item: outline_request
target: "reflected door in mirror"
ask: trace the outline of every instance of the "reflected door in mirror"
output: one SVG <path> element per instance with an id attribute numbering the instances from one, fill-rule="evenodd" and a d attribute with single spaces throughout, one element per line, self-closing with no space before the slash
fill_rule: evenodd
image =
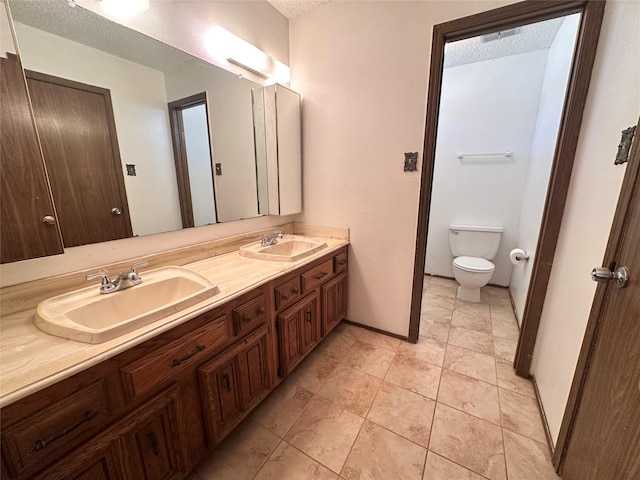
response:
<path id="1" fill-rule="evenodd" d="M 58 212 L 64 246 L 69 247 L 131 237 L 132 231 L 124 186 L 124 182 L 109 91 L 101 88 L 26 70 L 27 80 L 52 192 Z"/>
<path id="2" fill-rule="evenodd" d="M 27 92 L 20 63 L 16 55 L 10 54 L 6 58 L 0 57 L 0 129 L 3 138 L 0 143 L 1 213 L 1 262 L 6 263 L 31 258 L 63 253 L 63 249 L 59 231 L 55 219 L 55 214 L 33 120 L 29 106 Z M 42 222 L 47 217 L 53 218 L 53 223 Z"/>

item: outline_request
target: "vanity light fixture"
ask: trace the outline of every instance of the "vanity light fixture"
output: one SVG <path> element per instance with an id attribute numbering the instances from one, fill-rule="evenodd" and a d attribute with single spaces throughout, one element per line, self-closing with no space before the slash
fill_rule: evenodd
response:
<path id="1" fill-rule="evenodd" d="M 129 18 L 136 14 L 149 8 L 149 0 L 102 0 L 101 5 L 102 9 L 109 14 L 115 17 L 122 18 Z"/>
<path id="2" fill-rule="evenodd" d="M 207 51 L 219 61 L 226 61 L 239 66 L 263 78 L 268 80 L 268 83 L 288 83 L 290 79 L 290 71 L 289 67 L 278 61 L 266 53 L 220 26 L 214 26 L 207 34 L 205 40 Z"/>

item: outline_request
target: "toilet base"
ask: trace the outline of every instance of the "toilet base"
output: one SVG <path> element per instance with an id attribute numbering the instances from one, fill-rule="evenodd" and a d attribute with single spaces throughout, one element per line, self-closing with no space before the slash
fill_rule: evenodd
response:
<path id="1" fill-rule="evenodd" d="M 461 286 L 457 286 L 457 298 L 464 301 L 477 303 L 481 301 L 480 288 L 470 288 Z"/>

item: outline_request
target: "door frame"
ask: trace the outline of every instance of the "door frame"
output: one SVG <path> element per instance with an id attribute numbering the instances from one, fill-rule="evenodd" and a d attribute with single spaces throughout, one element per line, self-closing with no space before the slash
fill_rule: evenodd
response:
<path id="1" fill-rule="evenodd" d="M 207 130 L 209 138 L 209 149 L 212 178 L 211 178 L 214 197 L 214 208 L 216 219 L 216 223 L 219 223 L 214 172 L 213 155 L 207 93 L 206 91 L 167 103 L 168 104 L 172 141 L 177 180 L 182 223 L 183 228 L 195 227 L 189 175 L 188 163 L 184 133 L 182 110 L 200 105 L 204 105 L 206 114 L 207 126 Z"/>
<path id="2" fill-rule="evenodd" d="M 527 295 L 519 340 L 514 363 L 517 375 L 529 378 L 529 371 L 561 224 L 585 105 L 605 6 L 605 0 L 589 1 L 585 0 L 537 1 L 529 0 L 440 24 L 434 26 L 431 55 L 418 219 L 409 333 L 408 340 L 415 344 L 418 339 L 423 282 L 434 167 L 436 142 L 443 70 L 445 43 L 485 34 L 498 30 L 513 28 L 521 25 L 576 13 L 582 13 L 565 99 L 565 103 L 558 133 L 545 204 L 529 289 Z"/>
<path id="3" fill-rule="evenodd" d="M 28 86 L 28 80 L 30 79 L 87 92 L 102 96 L 104 101 L 106 117 L 113 154 L 112 161 L 118 187 L 118 194 L 123 207 L 122 215 L 124 223 L 124 228 L 127 236 L 124 238 L 129 238 L 133 237 L 133 232 L 122 164 L 120 153 L 112 101 L 109 89 L 104 88 L 32 70 L 24 69 L 25 77 Z M 44 159 L 45 167 L 47 162 L 45 157 Z M 64 245 L 64 236 L 62 239 Z"/>
<path id="4" fill-rule="evenodd" d="M 596 289 L 583 341 L 561 425 L 552 460 L 554 465 L 560 473 L 562 468 L 584 390 L 586 380 L 599 331 L 600 320 L 604 310 L 606 301 L 608 288 L 612 288 L 612 285 L 599 283 Z M 640 178 L 640 118 L 636 131 L 615 212 L 606 249 L 603 258 L 602 265 L 606 265 L 611 271 L 615 270 L 615 263 L 618 256 L 621 240 L 626 227 L 625 221 L 634 191 Z"/>

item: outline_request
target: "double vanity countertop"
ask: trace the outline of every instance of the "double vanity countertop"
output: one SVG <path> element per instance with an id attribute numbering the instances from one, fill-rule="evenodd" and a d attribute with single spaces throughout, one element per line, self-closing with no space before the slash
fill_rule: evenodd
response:
<path id="1" fill-rule="evenodd" d="M 203 276 L 219 288 L 219 294 L 132 332 L 100 344 L 89 344 L 50 335 L 38 329 L 33 322 L 35 308 L 9 315 L 1 319 L 0 354 L 0 408 L 5 406 L 73 375 L 146 341 L 265 283 L 313 261 L 348 244 L 345 239 L 311 237 L 326 243 L 327 247 L 300 260 L 288 262 L 258 260 L 244 257 L 237 251 L 200 260 L 183 266 Z M 144 279 L 144 270 L 140 269 L 140 276 Z"/>

